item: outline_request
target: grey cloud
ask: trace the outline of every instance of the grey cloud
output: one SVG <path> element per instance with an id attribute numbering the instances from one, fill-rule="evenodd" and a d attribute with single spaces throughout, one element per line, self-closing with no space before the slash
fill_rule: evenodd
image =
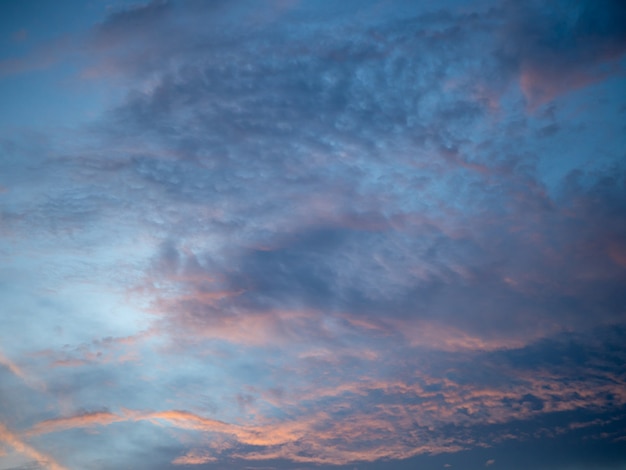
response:
<path id="1" fill-rule="evenodd" d="M 585 330 L 593 325 L 620 321 L 624 274 L 619 255 L 622 249 L 622 189 L 613 177 L 586 192 L 581 190 L 567 196 L 577 211 L 555 206 L 542 206 L 544 199 L 522 193 L 512 212 L 498 221 L 472 217 L 459 235 L 451 236 L 436 226 L 394 224 L 393 219 L 376 213 L 372 224 L 355 224 L 349 219 L 269 235 L 270 246 L 254 248 L 239 246 L 226 258 L 207 252 L 194 256 L 181 256 L 179 249 L 169 245 L 157 259 L 156 279 L 173 279 L 197 276 L 218 279 L 208 290 L 218 289 L 240 294 L 219 300 L 217 310 L 203 300 L 186 299 L 175 311 L 193 310 L 195 321 L 211 321 L 211 317 L 232 307 L 265 312 L 275 309 L 308 308 L 327 313 L 344 312 L 384 323 L 396 319 L 403 321 L 432 320 L 450 324 L 485 338 L 502 334 L 532 338 L 554 334 L 565 319 L 569 328 Z M 195 294 L 202 294 L 207 285 L 187 283 Z M 593 208 L 598 204 L 604 208 L 615 207 L 609 214 Z"/>

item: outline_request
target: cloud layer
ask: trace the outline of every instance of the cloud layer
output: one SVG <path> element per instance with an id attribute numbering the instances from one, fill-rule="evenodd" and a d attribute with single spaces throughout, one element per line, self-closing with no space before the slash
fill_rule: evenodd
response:
<path id="1" fill-rule="evenodd" d="M 92 20 L 76 18 L 82 29 L 18 50 L 33 34 L 21 32 L 10 55 L 0 55 L 0 87 L 16 77 L 61 76 L 78 89 L 62 92 L 75 99 L 97 88 L 112 98 L 86 122 L 72 127 L 76 117 L 58 107 L 58 122 L 0 133 L 0 291 L 3 301 L 0 353 L 0 454 L 14 468 L 180 468 L 334 468 L 445 467 L 560 468 L 585 449 L 588 465 L 622 465 L 625 411 L 626 189 L 623 76 L 626 38 L 621 27 L 626 11 L 620 1 L 588 2 L 443 2 L 437 9 L 403 2 L 191 2 L 124 3 Z M 547 438 L 555 451 L 536 451 L 533 463 L 515 459 L 513 449 L 536 449 Z"/>

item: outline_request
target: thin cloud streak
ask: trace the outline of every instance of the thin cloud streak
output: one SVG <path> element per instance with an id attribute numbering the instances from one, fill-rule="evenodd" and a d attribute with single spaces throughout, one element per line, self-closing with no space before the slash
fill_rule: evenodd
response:
<path id="1" fill-rule="evenodd" d="M 26 456 L 33 459 L 43 467 L 48 470 L 68 470 L 67 468 L 59 464 L 55 460 L 39 451 L 22 440 L 8 429 L 4 424 L 0 423 L 0 440 Z"/>
<path id="2" fill-rule="evenodd" d="M 13 374 L 21 379 L 25 384 L 34 389 L 43 392 L 46 390 L 46 386 L 44 382 L 39 379 L 34 377 L 27 373 L 20 367 L 16 364 L 4 356 L 0 350 L 0 365 L 5 367 Z"/>

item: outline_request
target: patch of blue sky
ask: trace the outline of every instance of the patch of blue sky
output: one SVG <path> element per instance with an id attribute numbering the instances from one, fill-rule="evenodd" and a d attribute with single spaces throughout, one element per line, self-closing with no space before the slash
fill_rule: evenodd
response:
<path id="1" fill-rule="evenodd" d="M 58 348 L 68 344 L 79 344 L 91 338 L 110 336 L 116 337 L 134 335 L 149 328 L 150 316 L 146 313 L 148 305 L 136 296 L 131 303 L 128 289 L 136 283 L 146 262 L 142 255 L 150 251 L 148 244 L 122 243 L 118 246 L 113 245 L 81 246 L 74 239 L 63 243 L 32 239 L 6 244 L 11 246 L 4 250 L 2 276 L 3 305 L 5 309 L 5 319 L 1 336 L 8 354 L 37 349 Z M 10 253 L 14 250 L 31 255 L 14 258 Z M 26 329 L 32 332 L 25 339 L 17 340 Z"/>
<path id="2" fill-rule="evenodd" d="M 63 126 L 77 126 L 96 117 L 115 100 L 113 89 L 109 84 L 81 78 L 79 60 L 84 52 L 81 44 L 88 29 L 99 22 L 107 11 L 113 11 L 134 3 L 126 0 L 86 2 L 78 0 L 72 0 L 65 2 L 4 2 L 0 7 L 0 100 L 3 104 L 3 112 L 0 116 L 0 130 L 12 130 L 22 128 L 50 128 L 54 130 Z"/>
<path id="3" fill-rule="evenodd" d="M 5 55 L 17 44 L 25 42 L 39 43 L 46 42 L 67 34 L 82 32 L 93 25 L 100 22 L 105 15 L 123 8 L 127 8 L 137 4 L 136 0 L 96 0 L 86 2 L 82 0 L 68 0 L 61 2 L 25 0 L 26 1 L 6 1 L 2 3 L 0 21 L 0 54 Z M 26 31 L 25 35 L 15 34 L 22 30 Z"/>
<path id="4" fill-rule="evenodd" d="M 3 112 L 0 118 L 0 128 L 4 132 L 32 128 L 45 129 L 54 132 L 64 128 L 75 127 L 89 123 L 112 106 L 118 98 L 115 88 L 102 82 L 91 81 L 79 78 L 77 66 L 59 65 L 42 70 L 31 71 L 0 77 L 0 99 L 3 104 Z"/>

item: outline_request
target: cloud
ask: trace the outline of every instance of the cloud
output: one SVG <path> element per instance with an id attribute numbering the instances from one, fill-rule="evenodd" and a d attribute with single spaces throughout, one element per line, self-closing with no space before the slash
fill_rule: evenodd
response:
<path id="1" fill-rule="evenodd" d="M 0 350 L 0 365 L 5 367 L 14 375 L 18 377 L 27 385 L 35 390 L 44 391 L 46 390 L 46 384 L 38 378 L 34 377 L 26 372 L 20 367 L 12 361 L 3 355 Z"/>
<path id="2" fill-rule="evenodd" d="M 206 453 L 194 451 L 191 451 L 183 456 L 178 457 L 172 461 L 173 464 L 178 465 L 198 465 L 210 462 L 214 462 L 218 459 Z"/>
<path id="3" fill-rule="evenodd" d="M 67 46 L 69 41 L 66 37 L 48 44 L 40 48 L 33 54 L 25 57 L 7 58 L 0 60 L 0 78 L 31 72 L 40 71 L 51 67 L 59 63 L 63 58 L 62 52 Z"/>
<path id="4" fill-rule="evenodd" d="M 302 420 L 255 426 L 239 426 L 201 417 L 189 412 L 181 411 L 141 412 L 125 410 L 121 416 L 114 417 L 107 413 L 96 413 L 41 422 L 30 431 L 29 435 L 95 425 L 106 425 L 125 420 L 141 421 L 146 420 L 158 425 L 163 422 L 177 428 L 207 433 L 220 433 L 233 438 L 241 445 L 253 446 L 250 451 L 243 453 L 235 453 L 233 457 L 248 460 L 265 460 L 277 458 L 286 458 L 292 461 L 301 462 L 339 464 L 357 461 L 373 461 L 383 457 L 393 456 L 403 458 L 425 452 L 439 452 L 453 450 L 457 447 L 443 447 L 439 448 L 435 445 L 425 445 L 410 450 L 401 445 L 377 445 L 373 448 L 358 450 L 350 450 L 331 447 L 327 447 L 326 457 L 308 456 L 301 455 L 304 449 L 312 450 L 321 446 L 329 446 L 336 433 L 347 432 L 354 436 L 362 433 L 348 424 L 337 429 L 328 428 L 328 418 L 324 413 L 308 417 Z M 175 459 L 174 464 L 197 464 L 214 461 L 216 457 L 202 451 L 192 451 Z M 376 430 L 385 425 L 372 420 L 364 420 L 360 424 L 366 424 Z M 314 437 L 315 433 L 320 433 L 318 437 Z"/>
<path id="5" fill-rule="evenodd" d="M 36 353 L 37 358 L 43 358 L 49 361 L 51 367 L 76 367 L 99 364 L 122 364 L 126 362 L 133 362 L 139 360 L 138 350 L 144 342 L 148 341 L 154 337 L 156 333 L 154 330 L 145 330 L 133 335 L 121 337 L 115 337 L 109 336 L 92 340 L 88 343 L 84 343 L 71 348 L 67 344 L 61 351 L 53 350 L 43 350 Z"/>
<path id="6" fill-rule="evenodd" d="M 445 4 L 437 12 L 420 5 L 378 2 L 315 3 L 191 2 L 156 1 L 118 9 L 81 37 L 76 65 L 82 77 L 119 84 L 122 98 L 86 127 L 44 138 L 38 134 L 8 137 L 0 142 L 1 171 L 0 286 L 7 305 L 6 353 L 24 369 L 0 355 L 0 362 L 17 378 L 32 373 L 48 383 L 47 394 L 32 390 L 31 404 L 3 410 L 23 431 L 19 436 L 65 449 L 70 438 L 80 443 L 74 462 L 97 467 L 98 449 L 119 448 L 119 468 L 163 458 L 162 465 L 223 465 L 276 461 L 285 465 L 388 465 L 417 456 L 479 451 L 493 445 L 476 465 L 495 460 L 504 465 L 499 449 L 538 437 L 597 436 L 623 421 L 625 401 L 623 372 L 626 232 L 625 175 L 615 138 L 606 138 L 614 166 L 591 165 L 591 153 L 577 162 L 575 156 L 600 140 L 596 131 L 620 120 L 601 106 L 595 87 L 583 90 L 602 118 L 573 117 L 567 92 L 615 73 L 612 68 L 623 54 L 623 35 L 613 23 L 623 9 L 610 1 L 558 10 L 563 4 Z M 546 167 L 559 167 L 564 178 L 548 182 Z"/>
<path id="7" fill-rule="evenodd" d="M 11 39 L 15 42 L 22 42 L 28 39 L 29 31 L 23 28 L 16 31 L 11 35 Z"/>
<path id="8" fill-rule="evenodd" d="M 270 388 L 249 388 L 254 404 L 252 414 L 242 415 L 234 422 L 204 416 L 196 412 L 172 409 L 157 410 L 123 409 L 117 412 L 98 411 L 44 420 L 22 434 L 28 436 L 56 433 L 77 428 L 105 427 L 143 422 L 148 422 L 159 428 L 176 429 L 192 433 L 177 437 L 193 449 L 173 459 L 176 464 L 220 461 L 226 457 L 250 461 L 284 459 L 293 462 L 341 465 L 363 461 L 373 462 L 382 459 L 404 459 L 419 455 L 447 453 L 514 440 L 524 440 L 536 434 L 564 435 L 584 429 L 597 430 L 624 419 L 623 409 L 626 405 L 625 378 L 620 368 L 620 356 L 606 355 L 605 345 L 619 344 L 624 334 L 608 329 L 594 332 L 597 344 L 590 343 L 586 336 L 564 335 L 557 343 L 553 338 L 521 349 L 445 355 L 432 357 L 416 371 L 413 360 L 394 372 L 393 377 L 385 377 L 391 356 L 375 359 L 350 377 L 354 362 L 336 362 L 332 368 L 322 367 L 312 357 L 304 357 L 298 362 L 291 361 L 286 370 L 277 371 L 283 379 L 284 392 L 275 394 Z M 605 418 L 585 421 L 581 416 L 601 416 Z M 273 417 L 272 409 L 280 409 L 281 413 Z M 398 442 L 398 432 L 406 437 Z M 583 423 L 568 427 L 566 423 Z M 517 433 L 521 426 L 525 434 Z"/>
<path id="9" fill-rule="evenodd" d="M 26 456 L 35 460 L 43 467 L 48 470 L 67 470 L 67 468 L 59 464 L 51 457 L 44 454 L 33 447 L 26 443 L 8 429 L 4 424 L 0 423 L 0 440 Z"/>
<path id="10" fill-rule="evenodd" d="M 21 378 L 22 380 L 27 381 L 27 378 L 25 373 L 15 364 L 7 358 L 2 354 L 0 352 L 0 364 L 4 366 L 9 369 L 9 371 L 13 373 L 15 375 Z"/>
<path id="11" fill-rule="evenodd" d="M 508 52 L 520 68 L 520 84 L 530 107 L 534 108 L 551 100 L 557 96 L 604 79 L 619 72 L 618 62 L 626 52 L 626 36 L 621 25 L 626 17 L 626 11 L 622 2 L 611 0 L 595 2 L 582 0 L 574 5 L 562 2 L 547 6 L 535 1 L 523 4 L 509 3 L 510 13 L 506 31 Z"/>
<path id="12" fill-rule="evenodd" d="M 69 429 L 99 425 L 103 426 L 124 420 L 125 419 L 109 412 L 104 411 L 102 412 L 93 412 L 65 418 L 46 420 L 38 423 L 28 432 L 28 436 L 61 431 Z"/>
<path id="13" fill-rule="evenodd" d="M 569 188 L 563 204 L 534 211 L 527 200 L 512 201 L 517 215 L 487 223 L 479 217 L 468 219 L 460 239 L 431 227 L 391 225 L 382 229 L 354 228 L 323 221 L 326 226 L 302 228 L 287 236 L 276 236 L 270 248 L 243 247 L 231 255 L 226 266 L 209 251 L 186 255 L 183 248 L 168 246 L 167 252 L 156 256 L 154 275 L 149 281 L 161 285 L 154 308 L 164 316 L 172 331 L 186 331 L 217 339 L 268 344 L 272 338 L 296 340 L 304 331 L 324 341 L 334 334 L 321 325 L 329 315 L 347 320 L 341 331 L 352 329 L 362 335 L 402 333 L 409 344 L 445 350 L 514 348 L 561 331 L 563 324 L 549 320 L 553 314 L 567 319 L 568 329 L 584 330 L 590 326 L 619 322 L 620 310 L 599 302 L 619 302 L 618 285 L 623 282 L 623 270 L 615 258 L 624 230 L 613 216 L 603 215 L 596 207 L 613 205 L 616 212 L 625 210 L 619 205 L 621 176 L 587 190 Z M 577 232 L 569 228 L 584 223 L 589 229 Z M 599 312 L 592 319 L 582 312 L 587 308 Z M 520 221 L 531 209 L 534 215 L 525 222 Z M 414 233 L 422 233 L 421 238 L 411 238 Z M 475 306 L 468 314 L 465 305 Z M 567 299 L 576 299 L 577 307 Z"/>
<path id="14" fill-rule="evenodd" d="M 295 334 L 285 312 L 301 311 L 310 316 L 343 312 L 391 331 L 402 330 L 408 342 L 447 349 L 514 347 L 557 332 L 563 323 L 551 321 L 549 312 L 559 311 L 573 328 L 587 328 L 587 319 L 568 297 L 593 309 L 593 281 L 572 278 L 592 257 L 608 267 L 605 253 L 581 257 L 581 247 L 601 234 L 570 232 L 568 228 L 591 213 L 569 215 L 567 205 L 552 200 L 538 182 L 513 160 L 488 159 L 466 142 L 476 122 L 489 117 L 489 106 L 472 94 L 463 80 L 485 71 L 480 66 L 500 68 L 497 55 L 484 64 L 475 56 L 486 37 L 474 33 L 479 24 L 489 33 L 516 8 L 469 13 L 461 23 L 455 14 L 417 14 L 409 20 L 373 22 L 360 31 L 342 17 L 332 26 L 350 33 L 340 37 L 326 23 L 316 23 L 314 42 L 305 30 L 284 41 L 283 24 L 273 24 L 233 36 L 224 48 L 162 50 L 174 66 L 155 69 L 148 63 L 134 62 L 136 66 L 157 72 L 149 90 L 138 91 L 111 113 L 105 127 L 111 138 L 144 150 L 129 154 L 122 172 L 177 211 L 161 211 L 170 228 L 169 239 L 190 239 L 158 256 L 154 280 L 186 293 L 172 296 L 164 288 L 154 307 L 164 313 L 171 331 L 189 331 L 251 343 L 257 330 L 257 344 Z M 99 34 L 110 28 L 135 36 L 130 24 L 141 23 L 148 32 L 165 27 L 178 28 L 197 5 L 185 10 L 166 3 L 154 3 L 110 18 Z M 517 52 L 516 59 L 541 55 L 530 46 Z M 209 228 L 211 243 L 201 247 L 197 234 Z M 180 262 L 183 274 L 166 273 L 167 263 Z M 524 19 L 512 35 L 531 34 Z M 219 5 L 221 15 L 240 15 L 239 10 Z M 225 40 L 196 33 L 197 43 Z M 431 52 L 407 57 L 406 48 L 427 49 Z M 425 331 L 438 331 L 445 339 L 431 341 Z M 609 308 L 602 316 L 609 323 L 619 312 Z M 175 276 L 205 276 L 205 280 L 184 280 Z M 376 323 L 379 311 L 393 319 Z M 524 15 L 542 15 L 533 6 Z M 470 315 L 463 312 L 466 305 L 475 305 Z M 293 57 L 296 49 L 298 60 L 273 60 Z M 157 141 L 160 154 L 151 153 Z M 175 252 L 190 249 L 192 256 Z M 601 296 L 619 297 L 616 291 Z"/>

